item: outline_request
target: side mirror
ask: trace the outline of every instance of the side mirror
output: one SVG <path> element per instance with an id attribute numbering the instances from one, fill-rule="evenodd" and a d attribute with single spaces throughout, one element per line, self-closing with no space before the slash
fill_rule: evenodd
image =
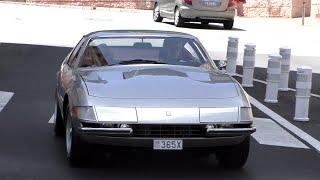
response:
<path id="1" fill-rule="evenodd" d="M 226 63 L 227 62 L 223 60 L 219 60 L 218 64 L 218 68 L 221 70 L 225 70 L 227 65 Z"/>

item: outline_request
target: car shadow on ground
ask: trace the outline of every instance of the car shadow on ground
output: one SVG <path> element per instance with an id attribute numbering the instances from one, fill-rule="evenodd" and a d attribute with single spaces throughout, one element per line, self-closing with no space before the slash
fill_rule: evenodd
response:
<path id="1" fill-rule="evenodd" d="M 70 165 L 65 157 L 64 142 L 64 138 L 57 138 L 56 140 L 58 144 L 62 145 L 57 152 L 59 153 L 60 160 L 65 162 L 65 164 L 69 164 L 69 169 L 74 176 L 75 177 L 81 176 L 82 172 L 92 172 L 90 178 L 102 177 L 107 174 L 108 177 L 125 178 L 129 177 L 134 178 L 144 179 L 157 178 L 164 179 L 177 177 L 179 180 L 182 176 L 186 178 L 195 176 L 206 179 L 211 178 L 214 173 L 215 177 L 221 177 L 230 175 L 230 173 L 236 176 L 247 176 L 248 172 L 245 168 L 237 170 L 230 170 L 224 169 L 219 166 L 214 154 L 212 155 L 203 155 L 191 153 L 171 152 L 157 152 L 138 150 L 122 150 L 111 153 L 106 152 L 106 146 L 99 146 L 91 145 L 94 149 L 90 155 L 90 159 L 81 165 L 73 166 L 75 165 Z"/>
<path id="2" fill-rule="evenodd" d="M 224 29 L 223 25 L 221 24 L 211 23 L 207 25 L 203 25 L 200 23 L 185 23 L 183 27 L 180 28 L 198 29 L 216 30 L 235 31 L 245 31 L 247 30 L 236 28 L 234 28 L 230 30 Z M 172 22 L 162 22 L 170 25 L 174 25 L 174 23 Z"/>

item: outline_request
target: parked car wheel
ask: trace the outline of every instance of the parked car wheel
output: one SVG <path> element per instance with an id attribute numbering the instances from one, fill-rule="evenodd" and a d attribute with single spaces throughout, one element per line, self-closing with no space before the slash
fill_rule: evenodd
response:
<path id="1" fill-rule="evenodd" d="M 160 9 L 158 4 L 157 3 L 154 5 L 153 16 L 153 20 L 156 22 L 162 22 L 163 19 L 160 14 Z"/>
<path id="2" fill-rule="evenodd" d="M 66 111 L 66 116 L 67 120 L 66 125 L 66 136 L 65 134 L 66 146 L 67 156 L 68 160 L 71 165 L 77 165 L 75 166 L 81 165 L 83 164 L 87 156 L 87 155 L 84 150 L 86 148 L 83 141 L 81 140 L 74 130 L 72 123 L 72 120 L 70 112 L 69 107 L 67 107 Z"/>
<path id="3" fill-rule="evenodd" d="M 229 20 L 231 21 L 226 21 L 223 23 L 224 29 L 231 30 L 233 28 L 234 22 L 233 20 Z"/>
<path id="4" fill-rule="evenodd" d="M 182 27 L 183 26 L 185 21 L 183 17 L 181 17 L 180 13 L 179 8 L 177 8 L 175 9 L 174 18 L 174 25 L 177 27 Z"/>
<path id="5" fill-rule="evenodd" d="M 65 128 L 63 122 L 63 118 L 61 114 L 61 111 L 57 103 L 55 105 L 55 112 L 54 116 L 55 118 L 54 129 L 55 135 L 59 137 L 63 137 L 65 134 Z"/>
<path id="6" fill-rule="evenodd" d="M 231 147 L 226 148 L 221 151 L 218 151 L 216 154 L 218 161 L 220 165 L 221 166 L 225 168 L 232 169 L 237 169 L 242 168 L 245 164 L 247 160 L 249 154 L 250 144 L 250 137 L 247 137 L 241 144 Z"/>

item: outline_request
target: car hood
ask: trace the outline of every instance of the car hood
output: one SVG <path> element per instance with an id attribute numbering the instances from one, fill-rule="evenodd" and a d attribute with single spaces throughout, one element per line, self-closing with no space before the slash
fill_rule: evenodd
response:
<path id="1" fill-rule="evenodd" d="M 210 72 L 202 68 L 191 67 L 171 65 L 126 65 L 124 66 L 115 66 L 85 69 L 80 70 L 79 72 L 87 87 L 88 93 L 90 96 L 110 98 L 124 98 L 147 99 L 205 99 L 228 98 L 237 97 L 238 95 L 237 89 L 232 79 L 227 75 L 216 72 Z"/>

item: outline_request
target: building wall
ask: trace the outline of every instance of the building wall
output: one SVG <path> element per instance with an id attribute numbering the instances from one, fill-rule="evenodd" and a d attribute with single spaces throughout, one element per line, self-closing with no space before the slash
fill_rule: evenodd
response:
<path id="1" fill-rule="evenodd" d="M 0 0 L 0 2 L 8 1 L 11 2 L 26 2 L 26 0 Z"/>
<path id="2" fill-rule="evenodd" d="M 311 0 L 311 16 L 314 17 L 319 17 L 320 19 L 320 0 Z"/>
<path id="3" fill-rule="evenodd" d="M 303 7 L 303 0 L 292 0 L 292 17 L 302 17 Z M 310 16 L 311 10 L 311 0 L 305 0 L 305 16 L 308 17 Z"/>
<path id="4" fill-rule="evenodd" d="M 258 17 L 256 16 L 265 17 L 288 17 L 292 18 L 297 17 L 301 17 L 302 13 L 302 2 L 306 1 L 306 16 L 320 16 L 320 0 L 248 0 L 244 7 L 244 11 L 246 16 L 251 17 Z M 1 1 L 8 1 L 25 2 L 47 4 L 72 5 L 86 6 L 97 7 L 111 7 L 120 8 L 143 9 L 152 9 L 155 0 L 0 0 Z"/>
<path id="5" fill-rule="evenodd" d="M 244 6 L 245 10 L 245 14 L 250 17 L 260 16 L 263 17 L 290 17 L 292 18 L 297 17 L 301 17 L 302 13 L 302 4 L 303 0 L 247 0 L 247 2 Z M 305 0 L 306 2 L 306 16 L 310 16 L 311 6 L 311 0 Z"/>
<path id="6" fill-rule="evenodd" d="M 96 7 L 105 7 L 120 8 L 139 9 L 152 9 L 154 0 L 26 0 L 26 2 L 36 3 L 49 4 L 69 5 L 87 6 Z"/>

